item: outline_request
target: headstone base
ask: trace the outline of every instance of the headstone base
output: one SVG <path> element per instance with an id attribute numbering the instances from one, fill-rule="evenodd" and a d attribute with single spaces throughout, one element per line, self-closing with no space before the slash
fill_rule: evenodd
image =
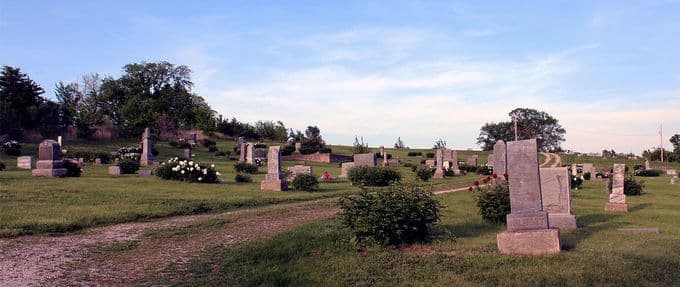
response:
<path id="1" fill-rule="evenodd" d="M 559 229 L 538 229 L 536 230 L 512 231 L 508 231 L 497 234 L 497 243 L 499 251 L 502 254 L 537 255 L 543 254 L 560 253 L 560 246 Z"/>
<path id="2" fill-rule="evenodd" d="M 281 180 L 263 180 L 261 183 L 260 189 L 263 191 L 281 191 L 285 190 L 285 183 Z"/>
<path id="3" fill-rule="evenodd" d="M 558 214 L 560 213 L 554 214 L 550 213 L 548 214 L 549 226 L 551 228 L 557 228 L 561 230 L 576 229 L 577 227 L 575 216 L 572 214 Z"/>
<path id="4" fill-rule="evenodd" d="M 627 203 L 612 203 L 608 202 L 605 206 L 604 210 L 606 211 L 623 212 L 628 212 L 628 207 Z"/>
<path id="5" fill-rule="evenodd" d="M 143 177 L 149 177 L 153 175 L 153 172 L 150 170 L 139 170 L 138 172 L 138 176 Z"/>
<path id="6" fill-rule="evenodd" d="M 32 176 L 43 177 L 63 177 L 67 175 L 67 169 L 63 168 L 59 168 L 55 169 L 35 169 L 31 171 L 32 175 Z"/>
<path id="7" fill-rule="evenodd" d="M 534 211 L 536 212 L 511 213 L 506 216 L 507 226 L 507 231 L 534 230 L 538 230 L 548 228 L 548 216 L 547 212 L 543 211 Z"/>

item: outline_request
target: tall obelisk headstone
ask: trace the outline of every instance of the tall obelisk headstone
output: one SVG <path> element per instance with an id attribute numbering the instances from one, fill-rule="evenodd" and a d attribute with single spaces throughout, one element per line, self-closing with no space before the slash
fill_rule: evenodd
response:
<path id="1" fill-rule="evenodd" d="M 578 171 L 577 166 L 575 163 L 571 165 L 571 173 L 573 176 L 577 176 L 578 175 Z"/>
<path id="2" fill-rule="evenodd" d="M 625 168 L 625 164 L 614 164 L 614 168 L 612 176 L 612 189 L 609 195 L 609 200 L 605 207 L 605 211 L 615 211 L 628 212 L 628 206 L 626 202 L 626 197 L 624 193 Z"/>
<path id="3" fill-rule="evenodd" d="M 437 149 L 436 152 L 436 160 L 435 165 L 436 163 L 436 169 L 434 174 L 434 178 L 441 179 L 445 178 L 444 177 L 443 162 L 444 161 L 443 150 L 441 149 Z"/>
<path id="4" fill-rule="evenodd" d="M 267 169 L 267 174 L 265 178 L 261 183 L 261 190 L 268 191 L 281 191 L 286 189 L 285 181 L 282 180 L 281 165 L 280 146 L 274 146 L 269 148 L 268 154 Z"/>
<path id="5" fill-rule="evenodd" d="M 32 169 L 32 176 L 53 177 L 62 177 L 67 175 L 67 169 L 63 168 L 64 164 L 61 158 L 61 149 L 59 144 L 53 140 L 45 140 L 39 144 L 39 156 L 36 165 L 36 169 Z"/>
<path id="6" fill-rule="evenodd" d="M 384 146 L 381 146 L 380 149 L 381 157 L 382 155 L 383 159 L 382 166 L 384 167 L 389 165 L 388 161 L 388 157 L 386 152 L 385 151 Z"/>
<path id="7" fill-rule="evenodd" d="M 251 164 L 255 164 L 254 159 L 254 144 L 248 144 L 246 148 L 246 155 L 245 162 Z"/>
<path id="8" fill-rule="evenodd" d="M 142 138 L 141 145 L 142 143 L 142 153 L 140 159 L 140 165 L 143 166 L 147 166 L 153 164 L 154 160 L 154 158 L 152 152 L 152 147 L 153 143 L 152 142 L 150 130 L 149 128 L 145 128 Z"/>
<path id="9" fill-rule="evenodd" d="M 525 254 L 529 255 L 551 253 L 558 253 L 560 249 L 559 229 L 549 229 L 547 212 L 543 210 L 537 146 L 536 138 L 527 140 L 507 142 L 507 161 L 511 211 L 507 216 L 507 231 L 497 234 L 497 243 L 500 252 L 506 254 Z"/>

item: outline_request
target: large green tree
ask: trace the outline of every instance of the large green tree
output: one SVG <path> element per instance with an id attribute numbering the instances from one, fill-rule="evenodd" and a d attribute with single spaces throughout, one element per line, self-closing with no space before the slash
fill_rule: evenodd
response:
<path id="1" fill-rule="evenodd" d="M 55 134 L 58 118 L 58 106 L 54 103 L 45 99 L 40 95 L 45 92 L 41 87 L 18 68 L 8 66 L 4 66 L 0 72 L 0 134 L 10 133 L 14 139 L 19 139 L 25 130 L 38 130 L 45 136 L 49 136 Z"/>
<path id="2" fill-rule="evenodd" d="M 559 150 L 564 138 L 566 131 L 559 123 L 559 121 L 545 112 L 533 109 L 521 108 L 517 108 L 509 113 L 510 120 L 497 123 L 486 123 L 480 130 L 480 134 L 476 142 L 485 150 L 491 150 L 497 140 L 512 141 L 515 139 L 514 130 L 514 120 L 517 120 L 518 132 L 518 136 L 520 140 L 533 138 L 537 139 L 539 149 L 545 151 L 552 151 Z"/>
<path id="3" fill-rule="evenodd" d="M 63 127 L 71 125 L 76 126 L 77 136 L 81 138 L 85 138 L 89 137 L 95 132 L 94 127 L 101 124 L 104 120 L 102 110 L 98 105 L 98 101 L 101 90 L 100 86 L 101 80 L 98 74 L 88 74 L 82 77 L 81 82 L 74 82 L 67 84 L 61 82 L 55 86 L 55 95 L 59 103 L 60 117 L 60 125 Z"/>

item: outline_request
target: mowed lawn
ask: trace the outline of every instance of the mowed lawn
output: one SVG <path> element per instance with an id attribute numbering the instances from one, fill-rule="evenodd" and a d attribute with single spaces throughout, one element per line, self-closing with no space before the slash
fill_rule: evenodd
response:
<path id="1" fill-rule="evenodd" d="M 216 157 L 204 147 L 200 146 L 194 150 L 195 160 L 215 165 L 225 183 L 221 184 L 194 184 L 162 180 L 156 177 L 139 177 L 135 175 L 112 177 L 108 175 L 106 165 L 98 166 L 88 165 L 81 177 L 56 179 L 31 177 L 30 171 L 16 169 L 16 158 L 2 155 L 0 159 L 8 166 L 8 170 L 0 172 L 0 237 L 14 236 L 27 234 L 68 232 L 94 226 L 172 216 L 212 212 L 222 212 L 240 208 L 253 207 L 279 203 L 341 196 L 359 190 L 347 181 L 321 183 L 319 192 L 264 192 L 259 190 L 260 181 L 265 177 L 267 167 L 261 167 L 259 173 L 253 176 L 253 183 L 235 183 L 234 161 L 226 157 Z M 70 150 L 111 152 L 122 146 L 135 145 L 134 141 L 115 141 L 111 142 L 66 142 L 63 149 Z M 440 180 L 433 180 L 428 183 L 438 190 L 467 186 L 479 176 L 471 174 Z M 283 161 L 284 168 L 297 164 L 310 164 L 318 177 L 326 170 L 334 176 L 340 173 L 339 163 L 325 164 L 320 163 Z M 183 150 L 171 147 L 166 141 L 156 144 L 159 154 L 156 159 L 161 161 L 183 154 Z M 405 162 L 418 163 L 425 157 L 407 157 L 406 151 L 387 149 Z M 396 168 L 403 174 L 403 181 L 411 182 L 416 179 L 411 169 L 402 165 Z M 233 152 L 234 142 L 229 140 L 220 140 L 217 145 L 220 150 Z M 23 145 L 23 154 L 34 155 L 37 151 L 37 145 Z M 341 154 L 351 155 L 351 147 L 332 146 Z"/>
<path id="2" fill-rule="evenodd" d="M 265 241 L 254 243 L 237 250 L 216 249 L 201 255 L 184 266 L 171 267 L 167 273 L 172 277 L 156 276 L 147 281 L 185 286 L 477 286 L 575 286 L 585 285 L 608 286 L 676 286 L 680 284 L 680 191 L 680 185 L 670 185 L 668 176 L 646 179 L 645 195 L 627 197 L 630 208 L 629 213 L 612 213 L 602 211 L 607 198 L 604 181 L 587 181 L 582 189 L 574 192 L 573 209 L 579 226 L 577 230 L 561 233 L 563 251 L 557 255 L 535 256 L 498 255 L 495 235 L 506 228 L 483 222 L 477 213 L 472 192 L 464 192 L 442 195 L 437 197 L 445 207 L 442 219 L 436 226 L 436 236 L 431 242 L 402 249 L 375 247 L 362 250 L 350 243 L 351 235 L 337 218 L 307 225 Z M 625 227 L 658 227 L 662 233 L 631 233 L 618 230 Z"/>

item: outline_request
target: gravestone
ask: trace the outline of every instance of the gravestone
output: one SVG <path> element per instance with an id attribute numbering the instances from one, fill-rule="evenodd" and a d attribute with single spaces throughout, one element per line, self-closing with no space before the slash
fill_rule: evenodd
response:
<path id="1" fill-rule="evenodd" d="M 290 183 L 291 182 L 300 174 L 309 174 L 309 175 L 313 174 L 313 170 L 311 166 L 301 165 L 294 165 L 296 166 L 289 167 L 287 170 L 289 171 L 289 175 L 287 179 Z"/>
<path id="2" fill-rule="evenodd" d="M 578 171 L 577 166 L 575 163 L 571 165 L 571 173 L 573 176 L 577 176 L 578 175 Z"/>
<path id="3" fill-rule="evenodd" d="M 61 150 L 59 144 L 53 140 L 45 140 L 39 144 L 39 156 L 36 165 L 37 168 L 32 170 L 32 176 L 55 177 L 62 177 L 67 175 L 67 171 L 61 158 Z"/>
<path id="4" fill-rule="evenodd" d="M 536 138 L 527 140 L 507 142 L 507 163 L 509 178 L 511 213 L 507 215 L 507 231 L 497 234 L 497 242 L 500 253 L 505 254 L 519 254 L 532 255 L 550 253 L 558 253 L 560 249 L 559 229 L 549 228 L 547 211 L 543 210 Z"/>
<path id="5" fill-rule="evenodd" d="M 251 164 L 255 164 L 254 158 L 254 144 L 248 144 L 246 147 L 246 155 L 245 162 Z"/>
<path id="6" fill-rule="evenodd" d="M 301 153 L 301 150 L 302 144 L 298 142 L 296 143 L 295 144 L 295 153 Z"/>
<path id="7" fill-rule="evenodd" d="M 267 173 L 265 179 L 261 182 L 260 189 L 264 191 L 282 191 L 286 189 L 285 181 L 282 180 L 281 165 L 280 146 L 274 146 L 269 148 L 267 164 Z"/>
<path id="8" fill-rule="evenodd" d="M 645 169 L 647 170 L 651 169 L 649 160 L 645 160 Z"/>
<path id="9" fill-rule="evenodd" d="M 17 168 L 22 169 L 26 169 L 30 170 L 35 168 L 35 163 L 32 156 L 20 156 L 18 157 L 17 158 Z"/>
<path id="10" fill-rule="evenodd" d="M 592 163 L 583 163 L 582 166 L 582 170 L 583 174 L 590 173 L 591 177 L 592 178 L 596 178 L 596 173 L 594 167 Z"/>
<path id="11" fill-rule="evenodd" d="M 493 153 L 494 157 L 494 173 L 500 178 L 504 178 L 504 176 L 507 172 L 507 150 L 505 142 L 499 139 L 494 145 Z"/>
<path id="12" fill-rule="evenodd" d="M 197 144 L 197 134 L 195 133 L 191 133 L 190 132 L 188 141 L 191 146 L 196 146 Z"/>
<path id="13" fill-rule="evenodd" d="M 437 162 L 433 159 L 429 159 L 425 161 L 425 165 L 426 165 L 431 168 L 434 168 L 436 163 Z"/>
<path id="14" fill-rule="evenodd" d="M 487 157 L 487 166 L 493 167 L 494 165 L 494 156 L 493 154 L 489 154 Z"/>
<path id="15" fill-rule="evenodd" d="M 94 161 L 94 165 L 101 165 L 102 163 L 101 158 L 95 158 Z"/>
<path id="16" fill-rule="evenodd" d="M 247 146 L 250 145 L 245 142 L 242 142 L 240 145 L 240 153 L 239 162 L 246 162 Z M 240 137 L 239 140 L 241 139 Z"/>
<path id="17" fill-rule="evenodd" d="M 667 169 L 666 172 L 667 175 L 673 176 L 678 175 L 676 170 L 674 169 Z"/>
<path id="18" fill-rule="evenodd" d="M 676 175 L 672 177 L 671 176 L 670 183 L 672 185 L 673 185 L 677 182 L 678 176 Z"/>
<path id="19" fill-rule="evenodd" d="M 138 176 L 143 177 L 149 177 L 153 175 L 153 172 L 150 170 L 139 170 L 138 172 Z"/>
<path id="20" fill-rule="evenodd" d="M 460 174 L 460 171 L 458 161 L 458 156 L 456 150 L 446 149 L 444 151 L 444 161 L 448 161 L 452 164 L 450 164 L 450 168 L 454 173 L 455 175 Z"/>
<path id="21" fill-rule="evenodd" d="M 436 165 L 436 169 L 434 174 L 434 178 L 441 179 L 445 178 L 444 177 L 443 162 L 444 161 L 443 154 L 443 150 L 441 149 L 437 149 L 436 152 L 436 159 L 435 163 Z"/>
<path id="22" fill-rule="evenodd" d="M 611 192 L 609 195 L 609 200 L 605 206 L 605 211 L 613 211 L 628 212 L 628 206 L 626 202 L 626 197 L 624 193 L 625 169 L 625 164 L 614 164 L 614 167 L 612 177 L 612 183 Z"/>
<path id="23" fill-rule="evenodd" d="M 190 148 L 185 148 L 183 151 L 183 155 L 186 160 L 192 160 L 192 149 Z"/>
<path id="24" fill-rule="evenodd" d="M 389 165 L 388 156 L 386 152 L 384 151 L 384 147 L 383 149 L 382 155 L 383 157 L 383 164 L 381 165 L 386 166 L 388 166 Z"/>
<path id="25" fill-rule="evenodd" d="M 541 191 L 543 208 L 548 214 L 548 224 L 549 228 L 558 228 L 562 230 L 577 228 L 575 216 L 571 212 L 571 189 L 569 172 L 566 167 L 560 167 L 558 168 L 540 168 Z"/>
<path id="26" fill-rule="evenodd" d="M 371 153 L 366 153 L 362 154 L 354 154 L 353 156 L 354 166 L 357 167 L 362 166 L 375 167 L 376 163 L 375 154 Z"/>
<path id="27" fill-rule="evenodd" d="M 478 164 L 478 155 L 473 155 L 467 158 L 466 164 L 469 166 L 477 166 Z"/>
<path id="28" fill-rule="evenodd" d="M 241 148 L 242 144 L 246 142 L 245 137 L 241 136 L 240 138 L 239 136 L 236 142 L 236 147 L 239 153 L 242 149 Z"/>
<path id="29" fill-rule="evenodd" d="M 112 176 L 120 176 L 121 174 L 121 170 L 120 166 L 109 166 L 108 169 L 108 174 Z"/>
<path id="30" fill-rule="evenodd" d="M 346 162 L 341 164 L 341 172 L 339 176 L 337 177 L 342 178 L 347 178 L 349 169 L 353 168 L 354 166 L 354 162 Z"/>
<path id="31" fill-rule="evenodd" d="M 387 160 L 389 166 L 390 165 L 398 165 L 400 162 L 400 160 L 396 158 L 392 158 Z"/>
<path id="32" fill-rule="evenodd" d="M 78 163 L 82 165 L 85 163 L 85 159 L 81 157 L 82 158 L 78 158 Z"/>
<path id="33" fill-rule="evenodd" d="M 141 166 L 145 166 L 152 165 L 154 161 L 154 158 L 152 152 L 153 143 L 151 137 L 150 129 L 146 127 L 142 136 L 142 153 L 140 159 L 140 164 Z"/>

